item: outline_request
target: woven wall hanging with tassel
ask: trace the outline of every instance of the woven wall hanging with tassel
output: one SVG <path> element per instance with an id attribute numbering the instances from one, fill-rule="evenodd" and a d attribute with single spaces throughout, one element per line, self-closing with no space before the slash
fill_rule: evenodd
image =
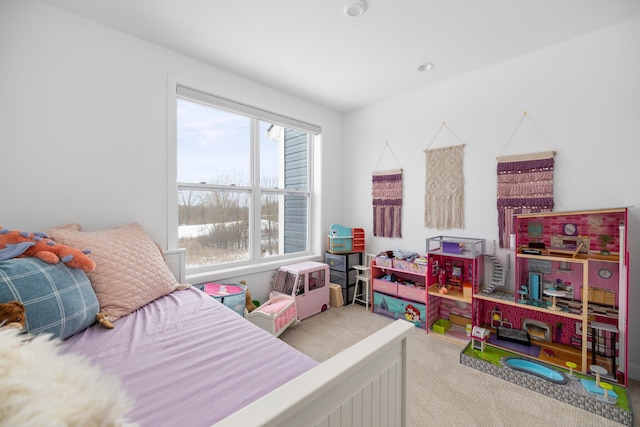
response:
<path id="1" fill-rule="evenodd" d="M 372 172 L 373 236 L 397 238 L 403 237 L 401 228 L 402 222 L 402 168 L 396 169 L 377 171 Z M 395 161 L 399 164 L 398 158 L 387 141 L 384 148 L 376 165 L 375 169 L 378 169 L 383 156 L 388 149 L 393 156 Z"/>
<path id="2" fill-rule="evenodd" d="M 510 247 L 510 235 L 515 233 L 514 227 L 515 215 L 525 213 L 551 212 L 554 207 L 553 179 L 555 166 L 554 162 L 555 150 L 497 157 L 497 200 L 499 239 L 499 247 L 504 248 Z M 528 117 L 526 110 L 507 143 L 506 147 L 524 119 Z M 547 145 L 549 145 L 530 118 L 531 123 Z"/>

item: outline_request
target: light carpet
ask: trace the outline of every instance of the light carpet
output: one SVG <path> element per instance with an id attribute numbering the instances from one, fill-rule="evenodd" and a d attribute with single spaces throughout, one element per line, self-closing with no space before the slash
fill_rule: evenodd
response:
<path id="1" fill-rule="evenodd" d="M 464 346 L 439 338 L 416 327 L 412 337 L 412 426 L 509 426 L 524 425 L 533 427 L 564 426 L 596 427 L 620 426 L 619 423 L 492 376 L 459 363 L 459 354 Z M 324 361 L 362 339 L 392 322 L 389 318 L 368 312 L 361 305 L 349 305 L 334 308 L 304 320 L 297 325 L 288 329 L 280 335 L 281 339 L 319 362 Z M 637 412 L 640 408 L 640 382 L 632 380 L 628 390 L 634 413 L 634 426 L 639 425 Z"/>

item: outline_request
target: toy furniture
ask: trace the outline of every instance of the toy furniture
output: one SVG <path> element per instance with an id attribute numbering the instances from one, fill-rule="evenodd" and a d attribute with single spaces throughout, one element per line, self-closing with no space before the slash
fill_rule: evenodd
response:
<path id="1" fill-rule="evenodd" d="M 428 324 L 433 325 L 439 318 L 450 319 L 460 316 L 465 318 L 464 322 L 454 323 L 447 333 L 439 336 L 458 343 L 465 344 L 469 342 L 465 329 L 466 323 L 473 323 L 473 308 L 472 301 L 473 293 L 483 287 L 484 277 L 484 254 L 486 250 L 486 243 L 484 239 L 444 236 L 437 236 L 426 239 L 426 246 L 428 265 L 426 269 Z"/>
<path id="2" fill-rule="evenodd" d="M 519 298 L 518 302 L 523 304 L 526 303 L 526 299 L 525 297 L 529 295 L 528 287 L 526 285 L 522 285 L 519 290 L 518 293 L 520 296 L 520 300 Z"/>
<path id="3" fill-rule="evenodd" d="M 558 290 L 552 289 L 548 289 L 543 291 L 544 294 L 552 297 L 552 303 L 548 308 L 548 309 L 556 311 L 561 311 L 562 309 L 556 305 L 556 298 L 559 297 L 566 297 L 566 292 Z"/>
<path id="4" fill-rule="evenodd" d="M 359 252 L 365 252 L 365 236 L 364 229 L 360 228 L 350 228 L 335 224 L 331 224 L 328 239 L 328 251 L 332 253 Z"/>
<path id="5" fill-rule="evenodd" d="M 251 312 L 247 313 L 246 317 L 249 321 L 277 337 L 288 327 L 298 322 L 295 298 L 288 295 L 270 295 L 269 300 Z"/>
<path id="6" fill-rule="evenodd" d="M 371 263 L 371 276 L 373 292 L 373 299 L 372 304 L 374 313 L 397 319 L 402 318 L 412 323 L 417 327 L 426 329 L 432 326 L 428 323 L 426 283 L 427 279 L 427 266 L 394 259 L 382 259 L 378 257 Z M 379 259 L 382 264 L 378 264 Z M 384 261 L 389 261 L 388 265 Z"/>
<path id="7" fill-rule="evenodd" d="M 614 325 L 594 321 L 590 321 L 591 335 L 591 359 L 596 364 L 602 367 L 610 373 L 615 369 L 616 350 L 615 347 L 617 340 L 617 336 L 619 332 L 618 328 Z"/>
<path id="8" fill-rule="evenodd" d="M 600 386 L 600 380 L 602 375 L 606 375 L 607 374 L 607 370 L 598 365 L 590 365 L 590 371 L 595 374 L 595 386 L 598 387 Z"/>
<path id="9" fill-rule="evenodd" d="M 567 376 L 568 378 L 573 380 L 577 380 L 578 378 L 574 375 L 573 370 L 577 368 L 577 364 L 573 362 L 567 360 L 566 365 L 569 369 L 569 373 Z"/>
<path id="10" fill-rule="evenodd" d="M 500 327 L 513 328 L 513 324 L 505 319 L 501 311 L 497 307 L 490 311 L 490 322 L 491 327 L 496 328 Z"/>
<path id="11" fill-rule="evenodd" d="M 356 271 L 356 279 L 354 296 L 352 304 L 356 304 L 356 301 L 364 303 L 367 311 L 369 309 L 370 297 L 371 262 L 375 256 L 374 254 L 365 254 L 365 261 L 364 265 L 356 265 L 353 267 Z M 363 287 L 359 287 L 361 283 Z"/>
<path id="12" fill-rule="evenodd" d="M 604 382 L 600 382 L 599 385 L 603 390 L 604 392 L 602 399 L 603 400 L 608 403 L 614 403 L 618 400 L 617 399 L 609 396 L 609 394 L 613 388 L 613 386 L 609 383 Z"/>
<path id="13" fill-rule="evenodd" d="M 310 261 L 280 267 L 276 274 L 272 287 L 274 295 L 288 295 L 295 298 L 297 310 L 298 319 L 302 320 L 326 310 L 330 307 L 329 267 L 327 264 L 311 261 Z"/>
<path id="14" fill-rule="evenodd" d="M 472 340 L 472 347 L 483 352 L 484 352 L 485 348 L 485 343 L 488 339 L 490 335 L 490 331 L 488 329 L 477 326 L 474 326 L 472 330 L 471 336 Z"/>
<path id="15" fill-rule="evenodd" d="M 610 384 L 601 381 L 602 377 L 607 375 L 608 371 L 604 368 L 598 365 L 590 365 L 589 370 L 590 368 L 591 373 L 595 375 L 595 380 L 581 378 L 580 381 L 581 384 L 587 392 L 595 396 L 606 403 L 614 403 L 617 401 L 618 395 Z"/>

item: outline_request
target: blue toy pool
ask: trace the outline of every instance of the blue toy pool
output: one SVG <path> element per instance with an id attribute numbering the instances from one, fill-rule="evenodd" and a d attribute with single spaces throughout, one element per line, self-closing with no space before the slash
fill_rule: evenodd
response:
<path id="1" fill-rule="evenodd" d="M 543 365 L 528 359 L 517 357 L 507 357 L 502 360 L 503 365 L 512 369 L 532 374 L 551 382 L 558 384 L 563 384 L 567 383 L 567 377 L 562 373 Z"/>

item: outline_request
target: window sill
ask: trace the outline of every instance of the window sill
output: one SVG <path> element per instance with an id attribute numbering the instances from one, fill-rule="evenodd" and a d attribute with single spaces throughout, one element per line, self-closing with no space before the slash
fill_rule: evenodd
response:
<path id="1" fill-rule="evenodd" d="M 245 275 L 257 274 L 269 271 L 273 271 L 284 265 L 288 265 L 306 261 L 314 261 L 323 262 L 323 258 L 315 255 L 307 255 L 307 256 L 284 259 L 280 259 L 276 261 L 264 262 L 259 264 L 245 265 L 194 273 L 187 272 L 185 278 L 185 283 L 195 285 L 213 281 L 218 281 Z"/>

